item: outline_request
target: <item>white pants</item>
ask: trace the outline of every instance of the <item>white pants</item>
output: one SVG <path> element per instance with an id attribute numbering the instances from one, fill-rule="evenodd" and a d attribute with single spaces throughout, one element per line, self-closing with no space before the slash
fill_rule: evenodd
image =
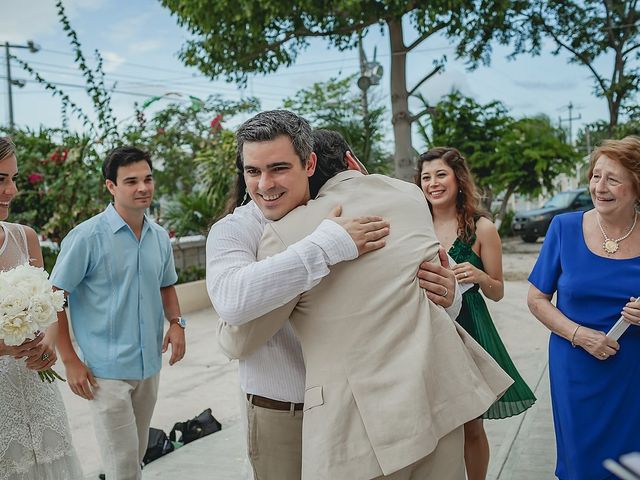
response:
<path id="1" fill-rule="evenodd" d="M 141 476 L 140 464 L 147 449 L 149 428 L 157 397 L 159 378 L 159 373 L 142 381 L 128 380 L 96 379 L 98 386 L 94 394 L 94 399 L 89 402 L 97 439 L 99 445 L 107 479 L 112 480 L 139 480 Z"/>

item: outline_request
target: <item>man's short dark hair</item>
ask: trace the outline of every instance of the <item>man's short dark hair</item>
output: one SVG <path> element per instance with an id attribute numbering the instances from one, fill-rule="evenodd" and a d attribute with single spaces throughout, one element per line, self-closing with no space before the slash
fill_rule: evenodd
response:
<path id="1" fill-rule="evenodd" d="M 327 180 L 339 173 L 348 169 L 346 158 L 347 151 L 351 151 L 351 149 L 346 141 L 340 133 L 334 131 L 321 129 L 313 130 L 314 151 L 317 157 L 316 170 L 309 180 L 311 198 L 315 198 L 321 187 L 325 184 Z"/>
<path id="2" fill-rule="evenodd" d="M 153 169 L 150 156 L 147 152 L 132 146 L 123 146 L 112 149 L 107 155 L 103 163 L 102 168 L 103 178 L 110 180 L 115 184 L 117 179 L 117 172 L 119 167 L 128 165 L 142 161 L 146 161 L 152 171 Z"/>
<path id="3" fill-rule="evenodd" d="M 294 150 L 299 157 L 303 166 L 313 151 L 312 129 L 305 119 L 287 110 L 272 110 L 259 113 L 242 124 L 236 132 L 237 148 L 236 166 L 240 174 L 243 170 L 243 144 L 249 142 L 271 141 L 282 135 L 286 135 L 291 139 Z"/>

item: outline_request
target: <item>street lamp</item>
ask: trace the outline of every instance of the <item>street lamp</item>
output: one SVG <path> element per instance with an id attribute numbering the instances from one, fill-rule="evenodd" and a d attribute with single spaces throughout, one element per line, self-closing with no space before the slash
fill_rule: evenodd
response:
<path id="1" fill-rule="evenodd" d="M 366 91 L 370 86 L 374 85 L 378 85 L 383 75 L 383 68 L 381 64 L 375 61 L 375 58 L 373 62 L 365 62 L 363 71 L 361 76 L 357 81 L 357 85 L 362 91 Z"/>
<path id="2" fill-rule="evenodd" d="M 11 44 L 8 42 L 4 42 L 5 51 L 7 76 L 8 98 L 9 122 L 9 126 L 10 130 L 14 130 L 13 102 L 12 99 L 12 86 L 14 85 L 20 88 L 24 87 L 25 83 L 23 80 L 12 80 L 11 76 L 10 57 L 10 48 L 28 49 L 31 53 L 35 53 L 40 50 L 40 46 L 36 44 L 31 40 L 29 40 L 26 45 Z"/>

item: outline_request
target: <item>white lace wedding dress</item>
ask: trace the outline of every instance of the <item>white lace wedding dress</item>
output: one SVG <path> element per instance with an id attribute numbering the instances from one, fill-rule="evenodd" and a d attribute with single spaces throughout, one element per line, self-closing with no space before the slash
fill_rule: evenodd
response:
<path id="1" fill-rule="evenodd" d="M 25 367 L 24 360 L 17 360 L 7 356 L 0 356 L 0 480 L 81 480 L 83 475 L 73 447 L 68 423 L 63 402 L 56 382 L 52 383 L 42 382 L 36 372 Z M 0 222 L 0 226 L 4 232 L 4 241 L 0 248 L 0 270 L 8 270 L 29 260 L 26 238 L 22 225 Z"/>

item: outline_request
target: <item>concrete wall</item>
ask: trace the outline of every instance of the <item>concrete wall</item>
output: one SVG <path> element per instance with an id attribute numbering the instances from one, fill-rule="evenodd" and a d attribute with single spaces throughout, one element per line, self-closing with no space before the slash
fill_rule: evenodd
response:
<path id="1" fill-rule="evenodd" d="M 211 307 L 211 303 L 206 290 L 205 280 L 197 280 L 199 281 L 190 282 L 176 285 L 176 290 L 180 305 L 181 313 L 186 314 Z"/>
<path id="2" fill-rule="evenodd" d="M 205 251 L 206 239 L 202 234 L 197 236 L 191 236 L 176 238 L 172 238 L 171 240 L 176 268 L 182 270 L 189 267 L 195 266 L 204 268 L 206 265 L 206 255 Z"/>

